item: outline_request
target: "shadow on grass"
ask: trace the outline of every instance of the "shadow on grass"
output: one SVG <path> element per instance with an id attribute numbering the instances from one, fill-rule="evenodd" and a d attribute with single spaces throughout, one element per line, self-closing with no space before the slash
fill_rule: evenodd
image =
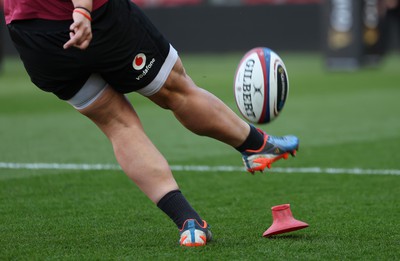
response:
<path id="1" fill-rule="evenodd" d="M 293 234 L 289 235 L 276 235 L 268 237 L 265 239 L 272 240 L 284 240 L 288 239 L 295 240 L 309 240 L 311 239 L 310 235 L 302 234 Z"/>

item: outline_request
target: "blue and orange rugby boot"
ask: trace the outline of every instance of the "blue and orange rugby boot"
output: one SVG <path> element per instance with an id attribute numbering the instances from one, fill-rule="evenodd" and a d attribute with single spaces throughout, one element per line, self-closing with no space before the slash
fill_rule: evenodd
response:
<path id="1" fill-rule="evenodd" d="M 202 226 L 194 219 L 189 219 L 184 222 L 182 229 L 180 231 L 180 238 L 179 242 L 181 246 L 195 247 L 199 246 L 203 246 L 207 244 L 212 238 L 212 234 L 206 221 L 203 220 L 203 224 Z"/>
<path id="2" fill-rule="evenodd" d="M 297 151 L 299 147 L 299 140 L 296 136 L 290 135 L 279 137 L 266 134 L 263 130 L 257 129 L 262 135 L 263 133 L 264 141 L 263 146 L 257 150 L 247 150 L 242 152 L 242 156 L 243 162 L 248 172 L 253 174 L 257 171 L 262 171 L 266 168 L 271 168 L 272 163 L 282 158 L 287 159 L 290 155 L 295 156 Z"/>

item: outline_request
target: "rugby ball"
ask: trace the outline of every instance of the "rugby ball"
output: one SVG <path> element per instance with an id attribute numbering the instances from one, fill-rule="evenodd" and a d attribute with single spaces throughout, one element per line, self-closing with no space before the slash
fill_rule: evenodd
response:
<path id="1" fill-rule="evenodd" d="M 241 60 L 237 68 L 234 79 L 234 93 L 237 106 L 240 112 L 245 119 L 253 123 L 263 124 L 268 123 L 275 119 L 283 109 L 287 99 L 289 90 L 289 82 L 286 68 L 281 58 L 275 52 L 268 48 L 262 47 L 258 47 L 247 52 Z"/>

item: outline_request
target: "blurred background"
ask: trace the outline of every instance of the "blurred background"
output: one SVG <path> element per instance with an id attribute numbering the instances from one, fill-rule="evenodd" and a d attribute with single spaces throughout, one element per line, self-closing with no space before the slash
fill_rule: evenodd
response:
<path id="1" fill-rule="evenodd" d="M 320 52 L 324 55 L 326 63 L 328 69 L 351 70 L 367 65 L 376 65 L 387 52 L 400 50 L 400 6 L 397 0 L 133 0 L 145 11 L 164 34 L 180 52 L 197 53 L 243 52 L 257 46 L 265 46 L 277 51 Z M 0 19 L 0 64 L 5 56 L 15 56 L 16 52 L 11 43 L 5 28 L 3 19 Z"/>

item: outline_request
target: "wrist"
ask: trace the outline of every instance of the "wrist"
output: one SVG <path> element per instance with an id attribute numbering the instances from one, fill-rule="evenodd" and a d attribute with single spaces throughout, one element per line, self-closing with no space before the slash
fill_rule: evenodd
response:
<path id="1" fill-rule="evenodd" d="M 74 10 L 77 9 L 85 11 L 90 15 L 91 15 L 91 10 L 90 9 L 83 6 L 76 6 L 75 5 Z"/>
<path id="2" fill-rule="evenodd" d="M 90 21 L 92 21 L 91 15 L 91 11 L 88 9 L 84 7 L 79 6 L 75 6 L 73 11 L 74 13 L 78 13 L 85 17 L 86 18 Z"/>

